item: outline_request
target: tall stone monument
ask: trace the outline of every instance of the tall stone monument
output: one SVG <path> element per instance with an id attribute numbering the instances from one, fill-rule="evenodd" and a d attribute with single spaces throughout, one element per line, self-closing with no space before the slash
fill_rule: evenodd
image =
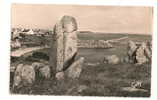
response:
<path id="1" fill-rule="evenodd" d="M 56 24 L 53 30 L 54 33 L 52 39 L 51 43 L 50 56 L 50 62 L 49 60 L 51 68 L 53 74 L 55 74 L 59 72 L 61 72 L 65 70 L 74 62 L 76 54 L 77 54 L 77 37 L 76 33 L 77 29 L 77 23 L 74 17 L 68 16 L 63 16 L 61 20 L 57 23 Z"/>

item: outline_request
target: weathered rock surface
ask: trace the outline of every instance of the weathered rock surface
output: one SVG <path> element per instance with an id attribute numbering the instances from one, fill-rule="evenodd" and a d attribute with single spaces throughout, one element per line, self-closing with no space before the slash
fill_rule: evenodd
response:
<path id="1" fill-rule="evenodd" d="M 28 85 L 32 85 L 35 80 L 35 72 L 34 68 L 30 65 L 27 65 L 19 64 L 16 69 L 15 72 L 14 77 L 14 81 L 13 86 L 14 86 L 25 85 L 23 86 Z"/>
<path id="2" fill-rule="evenodd" d="M 39 67 L 39 72 L 41 75 L 43 77 L 47 79 L 50 78 L 51 74 L 50 71 L 50 67 L 47 65 L 44 66 L 40 68 Z"/>
<path id="3" fill-rule="evenodd" d="M 54 73 L 60 72 L 64 69 L 68 68 L 71 63 L 71 59 L 72 61 L 75 57 L 74 56 L 76 55 L 77 49 L 77 34 L 76 36 L 77 24 L 75 18 L 70 16 L 63 16 L 61 20 L 55 25 L 54 30 L 54 39 L 53 37 L 51 46 L 50 55 L 50 66 L 51 66 Z M 69 62 L 70 60 L 70 64 Z"/>
<path id="4" fill-rule="evenodd" d="M 76 31 L 75 31 L 71 33 L 65 33 L 65 38 L 64 47 L 65 45 L 64 52 L 64 69 L 68 68 L 69 66 L 70 64 L 71 66 L 71 62 L 73 62 L 77 53 L 78 49 L 77 48 L 77 40 Z"/>
<path id="5" fill-rule="evenodd" d="M 151 42 L 148 41 L 146 44 L 147 47 L 145 49 L 145 53 L 147 57 L 149 60 L 150 62 L 152 58 L 152 46 Z"/>
<path id="6" fill-rule="evenodd" d="M 84 62 L 84 57 L 81 57 L 81 58 L 75 61 L 65 72 L 66 76 L 73 79 L 78 78 L 79 78 L 80 75 L 82 71 L 82 69 Z"/>
<path id="7" fill-rule="evenodd" d="M 136 45 L 136 43 L 132 41 L 129 41 L 128 46 L 128 53 L 127 51 L 128 56 L 125 58 L 125 62 L 126 61 L 130 63 L 133 63 L 137 65 L 140 65 L 151 61 L 151 54 L 152 56 L 151 51 L 151 46 L 149 42 L 143 42 L 139 45 Z"/>
<path id="8" fill-rule="evenodd" d="M 56 72 L 55 78 L 58 80 L 63 80 L 65 76 L 64 77 L 64 72 L 58 72 L 57 74 Z"/>
<path id="9" fill-rule="evenodd" d="M 54 70 L 52 71 L 58 72 L 62 70 L 63 69 L 64 57 L 63 59 L 64 55 L 63 57 L 64 53 L 64 43 L 63 45 L 64 40 L 64 36 L 63 32 L 64 32 L 62 27 L 62 23 L 60 22 L 56 24 L 54 28 L 54 34 L 55 36 L 51 46 L 51 50 L 50 61 L 50 66 L 52 66 Z"/>
<path id="10" fill-rule="evenodd" d="M 36 69 L 36 70 L 43 67 L 45 65 L 42 63 L 38 62 L 34 62 L 33 64 L 32 62 L 32 67 Z"/>
<path id="11" fill-rule="evenodd" d="M 137 63 L 135 64 L 139 65 L 143 64 L 149 61 L 149 60 L 146 56 L 145 52 L 147 49 L 146 43 L 144 41 L 138 49 L 137 48 L 136 55 L 136 59 Z"/>
<path id="12" fill-rule="evenodd" d="M 14 75 L 14 81 L 13 86 L 17 86 L 20 85 L 22 79 L 21 78 L 21 72 L 23 65 L 24 64 L 19 64 L 16 68 Z"/>
<path id="13" fill-rule="evenodd" d="M 32 67 L 34 68 L 37 73 L 38 70 L 38 72 L 42 77 L 47 79 L 50 78 L 51 74 L 50 71 L 51 73 L 50 66 L 48 65 L 46 65 L 42 63 L 37 62 L 33 62 L 35 63 L 32 63 Z"/>
<path id="14" fill-rule="evenodd" d="M 80 93 L 87 89 L 88 87 L 85 85 L 80 85 L 77 90 L 78 92 L 79 93 Z"/>
<path id="15" fill-rule="evenodd" d="M 129 41 L 128 44 L 128 53 L 127 51 L 128 58 L 127 58 L 129 63 L 135 63 L 135 54 L 137 47 L 136 43 L 132 41 Z"/>
<path id="16" fill-rule="evenodd" d="M 111 64 L 118 64 L 120 62 L 120 58 L 119 60 L 118 56 L 114 55 L 109 55 L 111 56 L 105 56 L 104 59 L 104 63 Z"/>
<path id="17" fill-rule="evenodd" d="M 75 18 L 70 16 L 63 16 L 61 20 L 61 21 L 63 28 L 64 32 L 71 33 L 74 31 L 77 31 L 77 23 Z"/>

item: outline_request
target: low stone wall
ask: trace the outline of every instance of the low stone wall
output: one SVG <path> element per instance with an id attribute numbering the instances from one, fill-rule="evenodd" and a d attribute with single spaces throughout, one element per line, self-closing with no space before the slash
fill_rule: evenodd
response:
<path id="1" fill-rule="evenodd" d="M 108 41 L 102 40 L 78 40 L 78 47 L 81 48 L 112 48 L 113 47 Z"/>

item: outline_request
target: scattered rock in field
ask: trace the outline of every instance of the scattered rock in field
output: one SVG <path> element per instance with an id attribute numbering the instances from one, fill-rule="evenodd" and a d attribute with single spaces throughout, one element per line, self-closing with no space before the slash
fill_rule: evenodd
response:
<path id="1" fill-rule="evenodd" d="M 79 93 L 80 93 L 87 89 L 88 87 L 85 85 L 80 85 L 77 90 Z"/>
<path id="2" fill-rule="evenodd" d="M 128 44 L 128 53 L 127 51 L 128 58 L 126 58 L 127 60 L 125 61 L 128 61 L 130 63 L 135 63 L 135 55 L 137 47 L 136 43 L 132 41 L 129 41 Z"/>
<path id="3" fill-rule="evenodd" d="M 34 68 L 30 65 L 27 65 L 19 64 L 16 69 L 15 71 L 14 78 L 14 82 L 13 86 L 15 87 L 21 85 L 25 85 L 23 86 L 28 85 L 32 85 L 35 80 L 35 72 Z"/>
<path id="4" fill-rule="evenodd" d="M 32 63 L 32 65 L 33 69 L 34 68 L 37 73 L 38 70 L 38 72 L 42 77 L 47 79 L 50 78 L 51 74 L 50 71 L 51 73 L 50 67 L 49 66 L 39 62 L 36 62 Z"/>
<path id="5" fill-rule="evenodd" d="M 22 82 L 27 84 L 28 83 L 32 84 L 35 80 L 35 72 L 34 68 L 30 65 L 26 65 L 23 67 L 22 74 L 22 80 L 26 80 L 26 82 Z"/>
<path id="6" fill-rule="evenodd" d="M 119 60 L 118 56 L 114 55 L 109 55 L 111 56 L 106 56 L 104 57 L 104 61 L 102 62 L 109 64 L 118 64 L 120 62 L 120 58 Z"/>
<path id="7" fill-rule="evenodd" d="M 56 77 L 57 80 L 63 80 L 64 78 L 64 72 L 60 72 L 56 73 L 55 77 Z"/>
<path id="8" fill-rule="evenodd" d="M 65 94 L 69 95 L 73 95 L 76 94 L 76 86 L 73 86 L 67 90 Z"/>
<path id="9" fill-rule="evenodd" d="M 23 65 L 24 64 L 19 64 L 16 68 L 14 76 L 14 81 L 13 86 L 17 86 L 20 85 L 21 81 L 22 81 L 21 76 L 21 72 Z"/>
<path id="10" fill-rule="evenodd" d="M 36 69 L 42 68 L 44 65 L 43 63 L 38 62 L 34 62 L 33 64 L 32 62 L 32 67 L 34 67 Z"/>
<path id="11" fill-rule="evenodd" d="M 152 46 L 151 42 L 148 41 L 146 44 L 147 46 L 145 49 L 145 54 L 149 60 L 150 61 L 151 61 L 152 55 Z"/>
<path id="12" fill-rule="evenodd" d="M 136 55 L 136 61 L 137 61 L 136 65 L 140 65 L 145 63 L 149 61 L 149 60 L 146 55 L 146 53 L 147 47 L 145 42 L 144 41 L 138 49 L 137 48 Z M 147 52 L 148 52 L 148 51 L 147 50 Z"/>
<path id="13" fill-rule="evenodd" d="M 74 62 L 65 72 L 67 77 L 72 78 L 72 79 L 79 78 L 80 75 L 82 71 L 82 69 L 84 62 L 84 57 L 81 57 L 81 58 Z"/>
<path id="14" fill-rule="evenodd" d="M 127 52 L 128 55 L 125 59 L 126 62 L 133 63 L 137 65 L 142 65 L 143 64 L 151 61 L 151 54 L 152 56 L 151 51 L 151 47 L 149 42 L 145 43 L 147 42 L 142 42 L 141 45 L 137 46 L 135 42 L 131 41 L 129 41 L 128 46 L 128 54 Z"/>
<path id="15" fill-rule="evenodd" d="M 44 66 L 40 68 L 39 67 L 39 72 L 41 75 L 43 77 L 47 79 L 50 78 L 51 74 L 50 71 L 50 67 L 47 65 Z"/>
<path id="16" fill-rule="evenodd" d="M 123 62 L 128 63 L 130 63 L 129 58 L 128 56 L 127 56 L 123 58 Z"/>

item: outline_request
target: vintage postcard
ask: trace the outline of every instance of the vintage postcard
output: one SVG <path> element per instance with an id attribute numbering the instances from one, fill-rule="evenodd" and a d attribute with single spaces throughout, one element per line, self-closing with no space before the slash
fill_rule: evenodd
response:
<path id="1" fill-rule="evenodd" d="M 151 97 L 151 73 L 152 51 L 152 43 L 153 11 L 153 7 L 137 6 L 112 6 L 80 5 L 71 5 L 39 4 L 21 4 L 15 3 L 11 5 L 11 45 L 11 51 L 10 58 L 11 56 L 10 71 L 10 93 L 13 94 L 47 95 L 80 96 L 98 96 L 109 97 L 107 96 L 116 97 Z"/>

